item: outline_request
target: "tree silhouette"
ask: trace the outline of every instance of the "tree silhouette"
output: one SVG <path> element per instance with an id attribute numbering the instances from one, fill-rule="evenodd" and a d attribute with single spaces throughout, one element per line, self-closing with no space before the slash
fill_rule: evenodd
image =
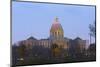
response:
<path id="1" fill-rule="evenodd" d="M 95 37 L 96 33 L 96 30 L 95 23 L 91 24 L 89 26 L 91 36 Z"/>
<path id="2" fill-rule="evenodd" d="M 21 58 L 25 57 L 26 48 L 24 44 L 21 44 L 18 49 L 19 57 Z"/>
<path id="3" fill-rule="evenodd" d="M 89 25 L 90 34 L 89 32 L 90 38 L 90 45 L 91 43 L 91 36 L 95 38 L 96 34 L 96 32 L 95 21 L 94 23 Z"/>
<path id="4" fill-rule="evenodd" d="M 52 44 L 51 48 L 53 56 L 56 57 L 60 57 L 62 48 L 60 47 L 56 44 Z"/>

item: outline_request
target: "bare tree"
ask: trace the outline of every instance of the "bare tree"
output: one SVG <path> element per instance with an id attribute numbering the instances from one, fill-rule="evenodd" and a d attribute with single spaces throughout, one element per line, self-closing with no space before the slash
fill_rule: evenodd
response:
<path id="1" fill-rule="evenodd" d="M 91 42 L 91 37 L 95 38 L 96 34 L 96 32 L 95 21 L 94 23 L 89 25 L 90 34 L 89 32 L 90 38 L 90 44 Z"/>

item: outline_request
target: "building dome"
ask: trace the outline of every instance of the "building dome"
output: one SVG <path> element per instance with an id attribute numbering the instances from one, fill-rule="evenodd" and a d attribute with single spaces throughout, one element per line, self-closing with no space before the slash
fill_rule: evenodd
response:
<path id="1" fill-rule="evenodd" d="M 58 18 L 56 17 L 51 27 L 50 33 L 51 32 L 59 30 L 63 31 L 61 24 L 59 22 Z"/>
<path id="2" fill-rule="evenodd" d="M 50 30 L 50 37 L 53 39 L 59 39 L 63 38 L 63 32 L 64 34 L 63 29 L 60 23 L 59 22 L 58 18 L 57 17 L 55 18 Z"/>

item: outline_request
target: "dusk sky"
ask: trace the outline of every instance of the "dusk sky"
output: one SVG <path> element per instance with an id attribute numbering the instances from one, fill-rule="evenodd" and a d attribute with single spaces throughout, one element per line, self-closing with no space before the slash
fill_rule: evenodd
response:
<path id="1" fill-rule="evenodd" d="M 95 7 L 93 6 L 87 6 L 71 5 L 54 4 L 39 3 L 25 2 L 12 2 L 12 41 L 13 43 L 17 42 L 21 40 L 24 40 L 31 36 L 32 36 L 38 39 L 48 38 L 49 36 L 49 32 L 52 24 L 56 16 L 57 17 L 59 18 L 59 21 L 62 26 L 64 31 L 64 35 L 65 37 L 75 39 L 73 38 L 79 37 L 83 39 L 89 40 L 89 24 L 93 24 L 93 23 L 95 20 Z"/>

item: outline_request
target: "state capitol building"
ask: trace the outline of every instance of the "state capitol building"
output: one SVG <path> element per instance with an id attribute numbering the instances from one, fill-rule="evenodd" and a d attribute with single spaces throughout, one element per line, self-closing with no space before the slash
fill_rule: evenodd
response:
<path id="1" fill-rule="evenodd" d="M 88 41 L 84 40 L 83 40 L 79 37 L 78 37 L 74 39 L 70 39 L 66 37 L 64 37 L 64 31 L 62 26 L 59 22 L 59 19 L 56 17 L 54 20 L 54 21 L 51 27 L 50 32 L 49 38 L 45 39 L 41 39 L 39 40 L 33 37 L 32 36 L 25 40 L 20 41 L 16 44 L 21 45 L 23 44 L 26 48 L 26 50 L 30 49 L 36 49 L 32 47 L 35 47 L 33 46 L 40 47 L 40 46 L 49 50 L 44 50 L 40 48 L 35 48 L 37 49 L 35 52 L 35 50 L 32 52 L 36 54 L 36 55 L 40 55 L 38 56 L 43 55 L 44 56 L 45 54 L 45 56 L 50 54 L 50 56 L 57 57 L 62 57 L 72 55 L 74 55 L 78 53 L 83 53 L 86 48 L 86 42 Z M 35 53 L 37 52 L 37 54 Z"/>

